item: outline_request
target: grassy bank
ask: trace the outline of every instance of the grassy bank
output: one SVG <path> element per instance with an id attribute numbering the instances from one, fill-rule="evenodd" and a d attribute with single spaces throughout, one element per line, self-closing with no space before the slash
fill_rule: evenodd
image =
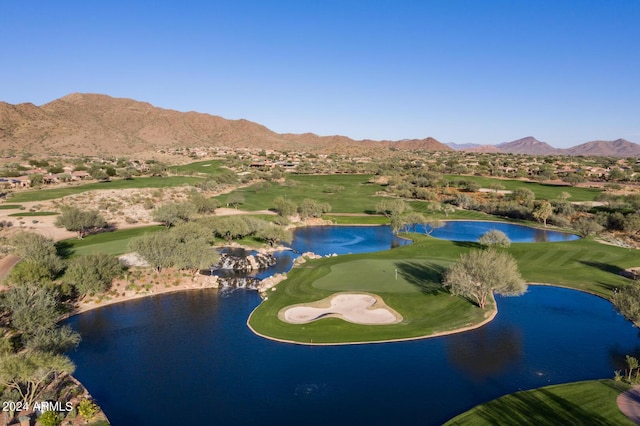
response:
<path id="1" fill-rule="evenodd" d="M 148 232 L 157 232 L 165 229 L 163 226 L 154 225 L 143 227 L 112 231 L 87 236 L 81 240 L 75 238 L 63 240 L 57 243 L 61 250 L 71 256 L 78 255 L 85 255 L 95 253 L 104 253 L 114 255 L 119 255 L 127 252 L 129 241 L 134 238 Z"/>
<path id="2" fill-rule="evenodd" d="M 542 426 L 573 425 L 635 425 L 617 407 L 616 399 L 618 395 L 628 389 L 628 385 L 610 380 L 597 380 L 550 386 L 511 394 L 478 406 L 456 417 L 444 424 L 448 426 L 460 425 L 477 426 L 521 425 Z"/>

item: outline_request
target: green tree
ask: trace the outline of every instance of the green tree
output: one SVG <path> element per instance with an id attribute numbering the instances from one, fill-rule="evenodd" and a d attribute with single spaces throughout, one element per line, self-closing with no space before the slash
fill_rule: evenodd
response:
<path id="1" fill-rule="evenodd" d="M 122 267 L 117 258 L 103 253 L 96 253 L 83 256 L 79 256 L 71 259 L 63 278 L 66 283 L 73 285 L 81 298 L 87 295 L 91 295 L 101 293 L 109 289 L 113 280 L 122 273 Z"/>
<path id="2" fill-rule="evenodd" d="M 623 225 L 625 231 L 631 234 L 636 234 L 640 233 L 640 213 L 633 213 L 625 216 L 624 220 Z"/>
<path id="3" fill-rule="evenodd" d="M 586 181 L 585 177 L 577 173 L 570 173 L 562 179 L 563 181 L 568 183 L 572 186 L 576 186 L 578 184 Z"/>
<path id="4" fill-rule="evenodd" d="M 640 365 L 638 359 L 632 356 L 626 355 L 626 361 L 629 368 L 628 373 L 628 380 L 631 381 L 631 375 L 634 370 L 638 369 L 639 365 Z"/>
<path id="5" fill-rule="evenodd" d="M 605 228 L 597 222 L 594 218 L 585 217 L 581 217 L 572 224 L 573 229 L 577 231 L 580 236 L 585 237 L 601 232 Z"/>
<path id="6" fill-rule="evenodd" d="M 152 213 L 152 220 L 163 223 L 168 228 L 177 224 L 180 223 L 189 221 L 194 212 L 194 207 L 191 203 L 185 202 L 170 202 L 156 208 Z"/>
<path id="7" fill-rule="evenodd" d="M 21 285 L 25 283 L 40 283 L 42 284 L 50 282 L 52 278 L 51 272 L 46 265 L 31 259 L 24 259 L 12 268 L 6 279 L 7 282 L 12 285 Z"/>
<path id="8" fill-rule="evenodd" d="M 37 419 L 38 423 L 42 426 L 59 426 L 62 421 L 62 416 L 58 413 L 54 411 L 44 411 Z"/>
<path id="9" fill-rule="evenodd" d="M 496 247 L 507 248 L 510 246 L 511 242 L 507 235 L 503 232 L 495 229 L 491 229 L 485 233 L 479 238 L 478 243 L 483 246 L 488 247 Z"/>
<path id="10" fill-rule="evenodd" d="M 173 258 L 176 242 L 176 238 L 168 232 L 156 232 L 145 234 L 130 241 L 129 249 L 137 253 L 143 258 L 154 268 L 159 272 L 164 268 L 171 267 L 173 263 Z"/>
<path id="11" fill-rule="evenodd" d="M 47 330 L 55 328 L 59 315 L 57 300 L 53 289 L 34 283 L 26 283 L 19 286 L 14 287 L 4 293 L 0 304 L 11 312 L 10 322 L 13 327 L 18 330 L 29 335 L 33 335 L 40 330 Z"/>
<path id="12" fill-rule="evenodd" d="M 190 194 L 189 200 L 193 205 L 196 212 L 202 214 L 213 213 L 216 209 L 220 207 L 220 203 L 217 199 L 209 198 L 205 196 L 196 190 L 192 190 Z"/>
<path id="13" fill-rule="evenodd" d="M 50 278 L 54 278 L 64 267 L 63 263 L 58 255 L 54 241 L 39 234 L 21 231 L 13 235 L 9 241 L 13 248 L 12 252 L 17 256 L 22 258 L 23 261 L 31 262 L 32 261 L 46 268 L 49 272 Z"/>
<path id="14" fill-rule="evenodd" d="M 287 243 L 291 243 L 293 237 L 291 231 L 287 230 L 281 226 L 271 224 L 262 228 L 256 232 L 256 238 L 257 238 L 266 242 L 272 247 L 282 242 Z"/>
<path id="15" fill-rule="evenodd" d="M 628 286 L 615 292 L 612 297 L 612 302 L 614 305 L 625 317 L 634 322 L 640 320 L 640 286 Z"/>
<path id="16" fill-rule="evenodd" d="M 536 220 L 543 222 L 545 227 L 547 226 L 547 220 L 553 212 L 553 207 L 547 200 L 543 200 L 537 208 L 533 211 L 533 215 Z"/>
<path id="17" fill-rule="evenodd" d="M 93 230 L 106 228 L 107 222 L 97 210 L 82 210 L 76 207 L 70 206 L 65 206 L 61 208 L 61 214 L 56 219 L 55 225 L 77 233 L 77 238 L 81 239 L 89 232 Z"/>
<path id="18" fill-rule="evenodd" d="M 26 338 L 24 345 L 28 350 L 37 350 L 45 352 L 60 353 L 64 353 L 77 347 L 81 340 L 80 334 L 76 332 L 69 326 L 65 325 L 66 326 L 51 328 L 52 329 L 41 328 L 37 330 L 31 335 Z"/>
<path id="19" fill-rule="evenodd" d="M 500 252 L 494 249 L 475 250 L 462 254 L 457 262 L 446 271 L 443 284 L 450 289 L 452 294 L 462 296 L 475 301 L 481 309 L 485 308 L 488 297 L 493 293 L 505 295 L 518 295 L 524 293 L 527 287 L 518 270 L 516 261 L 507 252 Z"/>
<path id="20" fill-rule="evenodd" d="M 44 182 L 44 178 L 42 174 L 36 174 L 38 173 L 34 174 L 31 174 L 29 177 L 30 185 L 33 187 L 37 187 L 41 186 Z"/>
<path id="21" fill-rule="evenodd" d="M 227 205 L 230 205 L 237 209 L 240 204 L 244 204 L 245 200 L 245 196 L 242 193 L 238 192 L 233 192 L 227 196 Z"/>
<path id="22" fill-rule="evenodd" d="M 298 206 L 295 202 L 289 199 L 282 197 L 278 197 L 274 199 L 274 205 L 280 216 L 285 217 L 296 215 Z"/>
<path id="23" fill-rule="evenodd" d="M 300 203 L 298 210 L 301 218 L 304 219 L 311 217 L 319 217 L 323 214 L 331 211 L 331 205 L 327 203 L 321 203 L 313 199 L 307 198 Z"/>
<path id="24" fill-rule="evenodd" d="M 75 369 L 73 363 L 65 356 L 46 352 L 34 351 L 28 351 L 1 357 L 0 358 L 0 383 L 18 392 L 22 400 L 31 406 L 53 376 L 59 373 L 66 373 L 71 374 Z"/>
<path id="25" fill-rule="evenodd" d="M 214 233 L 218 236 L 225 239 L 230 242 L 234 239 L 241 238 L 251 233 L 251 229 L 247 223 L 242 217 L 235 216 L 220 217 L 215 223 L 214 228 Z"/>
<path id="26" fill-rule="evenodd" d="M 179 269 L 189 271 L 193 279 L 200 270 L 207 269 L 218 263 L 219 259 L 218 253 L 212 249 L 205 239 L 195 239 L 177 243 L 175 249 L 173 259 L 173 266 Z"/>
<path id="27" fill-rule="evenodd" d="M 386 217 L 389 218 L 394 215 L 400 215 L 410 210 L 410 206 L 402 200 L 398 199 L 382 199 L 375 207 L 376 212 L 382 214 Z"/>

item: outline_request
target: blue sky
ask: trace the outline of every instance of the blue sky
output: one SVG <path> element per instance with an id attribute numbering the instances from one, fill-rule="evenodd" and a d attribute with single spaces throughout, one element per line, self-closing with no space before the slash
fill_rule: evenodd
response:
<path id="1" fill-rule="evenodd" d="M 4 0 L 0 2 L 0 100 L 11 103 L 32 102 L 38 106 L 73 92 L 99 93 L 145 101 L 162 108 L 204 112 L 234 119 L 247 118 L 282 133 L 342 134 L 357 139 L 394 139 L 434 137 L 443 142 L 495 144 L 531 135 L 560 148 L 595 140 L 626 139 L 640 143 L 640 0 L 594 1 L 544 0 L 333 1 L 285 0 L 183 1 L 60 1 Z"/>

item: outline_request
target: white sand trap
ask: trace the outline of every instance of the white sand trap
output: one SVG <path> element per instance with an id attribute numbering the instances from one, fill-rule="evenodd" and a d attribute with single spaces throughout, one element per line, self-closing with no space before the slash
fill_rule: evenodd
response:
<path id="1" fill-rule="evenodd" d="M 282 321 L 294 324 L 302 324 L 312 322 L 323 318 L 332 317 L 339 318 L 352 323 L 367 325 L 378 325 L 399 323 L 403 320 L 402 316 L 384 303 L 381 297 L 367 293 L 338 293 L 318 301 L 286 307 L 279 312 L 278 317 Z"/>

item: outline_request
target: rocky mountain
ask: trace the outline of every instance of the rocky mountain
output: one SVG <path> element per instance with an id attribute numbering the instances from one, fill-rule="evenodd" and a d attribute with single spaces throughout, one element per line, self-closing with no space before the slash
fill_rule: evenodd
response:
<path id="1" fill-rule="evenodd" d="M 440 150 L 448 151 L 452 149 L 432 138 L 418 140 L 388 141 L 356 141 L 344 136 L 321 137 L 310 133 L 302 134 L 278 134 L 259 124 L 246 120 L 230 120 L 217 116 L 193 112 L 182 112 L 155 107 L 148 103 L 96 94 L 83 94 L 78 93 L 68 95 L 39 107 L 29 103 L 16 105 L 0 102 L 0 149 L 11 149 L 43 154 L 106 155 L 128 155 L 165 148 L 188 147 L 208 147 L 217 146 L 316 151 L 321 152 L 365 152 L 388 151 L 392 147 L 400 149 Z"/>
<path id="2" fill-rule="evenodd" d="M 496 146 L 501 152 L 518 154 L 541 155 L 557 154 L 560 150 L 553 147 L 545 142 L 539 141 L 533 137 L 529 136 L 515 141 L 499 144 Z"/>
<path id="3" fill-rule="evenodd" d="M 640 157 L 640 145 L 631 142 L 624 139 L 619 139 L 612 141 L 592 141 L 562 151 L 566 154 L 573 155 L 596 156 L 629 157 Z"/>

